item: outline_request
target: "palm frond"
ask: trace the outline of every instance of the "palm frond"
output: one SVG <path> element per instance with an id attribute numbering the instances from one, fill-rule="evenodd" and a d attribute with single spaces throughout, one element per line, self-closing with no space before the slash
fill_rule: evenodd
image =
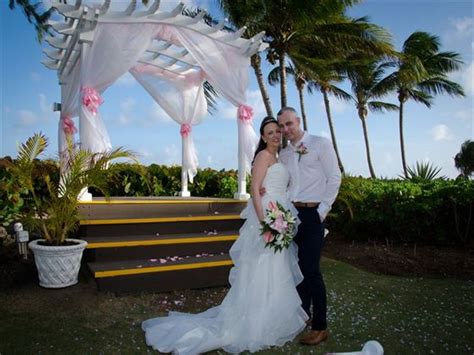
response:
<path id="1" fill-rule="evenodd" d="M 451 96 L 465 96 L 464 90 L 461 85 L 455 82 L 449 80 L 444 76 L 437 76 L 439 77 L 434 77 L 427 80 L 419 83 L 417 86 L 420 90 L 426 93 L 435 95 L 447 93 Z"/>
<path id="2" fill-rule="evenodd" d="M 375 112 L 394 111 L 398 111 L 399 107 L 398 105 L 385 102 L 377 101 L 371 101 L 367 104 L 370 111 Z"/>
<path id="3" fill-rule="evenodd" d="M 433 100 L 433 97 L 429 94 L 419 90 L 414 89 L 407 91 L 408 96 L 416 102 L 423 104 L 427 107 L 430 108 L 432 104 Z"/>
<path id="4" fill-rule="evenodd" d="M 329 92 L 334 96 L 339 99 L 346 101 L 348 101 L 352 100 L 352 96 L 348 93 L 342 89 L 334 85 L 330 85 L 329 88 Z"/>
<path id="5" fill-rule="evenodd" d="M 219 96 L 217 92 L 213 86 L 207 81 L 206 80 L 203 84 L 205 99 L 206 97 L 207 106 L 207 110 L 209 114 L 213 115 L 217 110 L 217 99 Z"/>

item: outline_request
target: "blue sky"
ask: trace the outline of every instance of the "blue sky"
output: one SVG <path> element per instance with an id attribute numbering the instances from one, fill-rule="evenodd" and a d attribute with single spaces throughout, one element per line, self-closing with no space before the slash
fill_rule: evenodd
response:
<path id="1" fill-rule="evenodd" d="M 466 92 L 466 98 L 437 97 L 431 110 L 412 102 L 406 104 L 405 117 L 406 156 L 410 166 L 417 161 L 429 161 L 442 168 L 442 174 L 452 177 L 458 175 L 452 159 L 459 150 L 461 143 L 474 137 L 474 66 L 473 62 L 474 36 L 473 3 L 469 0 L 369 0 L 350 9 L 349 14 L 355 17 L 369 16 L 371 21 L 390 30 L 397 50 L 412 32 L 419 30 L 430 32 L 440 37 L 443 50 L 455 51 L 461 54 L 464 62 L 463 69 L 451 75 L 452 79 L 462 84 Z M 0 4 L 1 34 L 0 156 L 16 154 L 17 145 L 35 132 L 42 131 L 50 138 L 51 145 L 45 157 L 54 157 L 57 145 L 57 122 L 60 116 L 52 110 L 52 103 L 60 101 L 60 93 L 56 72 L 47 69 L 40 63 L 45 57 L 41 50 L 48 45 L 36 42 L 34 29 L 19 10 L 9 11 L 6 0 Z M 141 163 L 179 164 L 181 155 L 179 126 L 165 114 L 131 76 L 126 75 L 104 93 L 104 102 L 101 111 L 114 146 L 124 146 L 138 153 Z M 217 113 L 206 118 L 202 124 L 193 130 L 200 166 L 221 169 L 237 168 L 237 126 L 235 120 L 235 109 L 221 98 Z M 361 125 L 354 107 L 331 97 L 331 105 L 339 149 L 346 171 L 354 175 L 369 176 Z M 401 173 L 401 163 L 398 130 L 398 113 L 368 114 L 368 128 L 374 168 L 378 176 L 395 177 Z M 321 95 L 305 93 L 306 107 L 310 134 L 330 136 Z M 253 73 L 249 67 L 250 83 L 248 90 L 248 103 L 254 107 L 256 129 L 265 112 Z M 215 16 L 219 16 L 215 1 L 189 0 L 186 5 L 205 7 Z M 296 91 L 290 79 L 288 89 L 290 106 L 299 107 Z M 274 111 L 279 109 L 279 87 L 269 88 Z M 176 5 L 176 1 L 162 0 L 163 8 L 170 9 Z M 122 9 L 127 1 L 112 0 L 113 6 Z M 385 99 L 397 104 L 396 96 Z M 264 65 L 264 72 L 268 73 L 271 67 Z M 350 89 L 346 83 L 343 88 Z"/>

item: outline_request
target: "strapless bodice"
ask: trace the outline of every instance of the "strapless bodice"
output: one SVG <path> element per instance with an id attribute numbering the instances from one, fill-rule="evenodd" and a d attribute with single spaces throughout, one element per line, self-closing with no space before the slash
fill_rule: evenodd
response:
<path id="1" fill-rule="evenodd" d="M 277 162 L 268 168 L 266 175 L 263 181 L 262 185 L 265 189 L 267 194 L 275 197 L 286 196 L 289 179 L 289 173 L 285 165 L 281 162 Z"/>

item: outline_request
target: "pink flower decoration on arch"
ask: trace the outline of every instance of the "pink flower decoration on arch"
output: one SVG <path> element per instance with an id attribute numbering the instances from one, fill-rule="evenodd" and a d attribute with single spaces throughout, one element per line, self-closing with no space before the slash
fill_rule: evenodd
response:
<path id="1" fill-rule="evenodd" d="M 81 89 L 82 97 L 82 103 L 94 116 L 95 114 L 96 116 L 98 107 L 103 103 L 103 99 L 102 98 L 95 88 L 91 87 L 84 87 Z"/>
<path id="2" fill-rule="evenodd" d="M 68 135 L 72 135 L 76 133 L 77 133 L 77 128 L 76 128 L 72 119 L 70 115 L 67 115 L 62 118 L 62 128 L 65 134 Z"/>
<path id="3" fill-rule="evenodd" d="M 253 108 L 250 106 L 244 104 L 240 104 L 238 108 L 238 118 L 245 123 L 251 124 L 250 123 L 253 117 Z"/>
<path id="4" fill-rule="evenodd" d="M 183 123 L 182 125 L 181 123 L 180 133 L 183 138 L 184 138 L 188 137 L 192 130 L 192 129 L 191 125 L 187 123 Z"/>

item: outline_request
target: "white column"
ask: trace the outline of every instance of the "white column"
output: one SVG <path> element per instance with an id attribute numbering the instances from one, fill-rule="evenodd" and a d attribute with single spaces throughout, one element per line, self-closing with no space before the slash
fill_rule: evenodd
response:
<path id="1" fill-rule="evenodd" d="M 237 118 L 238 132 L 238 191 L 234 195 L 234 199 L 241 200 L 247 200 L 251 197 L 246 191 L 246 180 L 245 161 L 245 157 L 244 148 L 242 145 L 242 141 L 241 137 L 242 133 L 242 122 Z"/>
<path id="2" fill-rule="evenodd" d="M 186 138 L 182 137 L 182 160 L 181 167 L 182 165 L 181 180 L 181 190 L 179 194 L 179 196 L 184 197 L 189 197 L 191 196 L 189 191 L 188 190 L 188 175 L 184 165 L 185 151 L 185 139 Z"/>
<path id="3" fill-rule="evenodd" d="M 79 193 L 78 200 L 83 202 L 92 201 L 92 194 L 88 192 L 88 188 L 86 187 Z M 82 128 L 84 118 L 82 116 L 82 111 L 80 108 L 79 111 L 79 149 L 83 149 L 82 144 L 82 140 L 83 126 Z M 81 61 L 83 61 L 86 55 L 89 45 L 86 43 L 82 43 L 81 54 Z M 79 96 L 79 108 L 82 106 L 82 93 L 80 93 Z M 82 82 L 81 85 L 78 90 L 82 90 Z M 82 73 L 79 75 L 82 80 Z M 76 65 L 80 65 L 79 63 Z"/>

